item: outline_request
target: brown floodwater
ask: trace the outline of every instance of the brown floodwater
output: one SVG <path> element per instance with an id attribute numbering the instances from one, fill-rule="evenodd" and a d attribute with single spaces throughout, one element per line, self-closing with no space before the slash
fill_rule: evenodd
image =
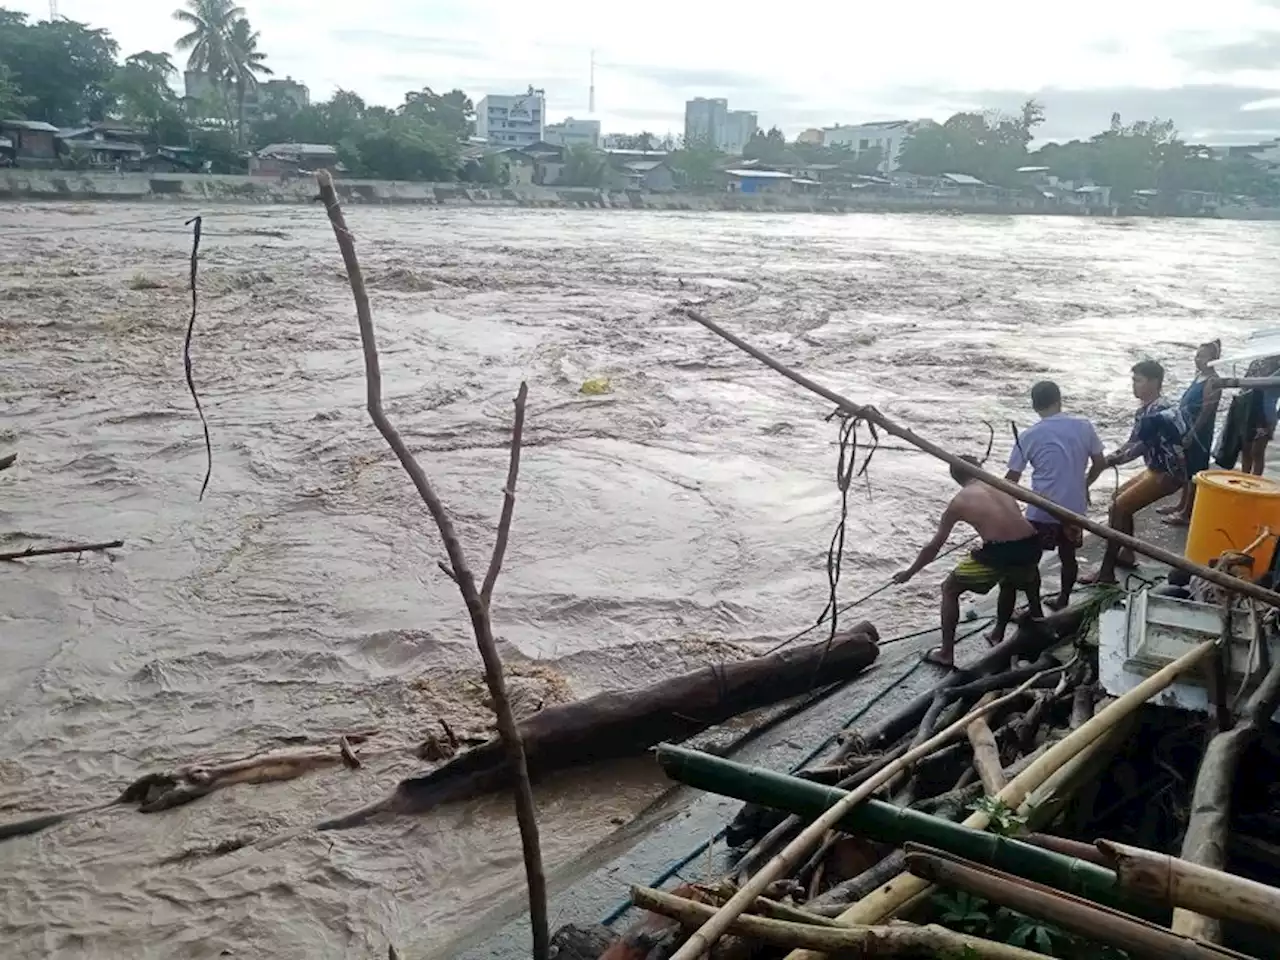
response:
<path id="1" fill-rule="evenodd" d="M 0 205 L 0 455 L 16 449 L 20 465 L 0 475 L 0 546 L 124 538 L 115 554 L 35 559 L 0 569 L 0 821 L 108 800 L 139 774 L 279 747 L 290 738 L 376 728 L 362 771 L 329 768 L 287 783 L 236 786 L 161 815 L 112 808 L 0 846 L 0 935 L 5 957 L 374 957 L 394 941 L 406 957 L 433 957 L 474 911 L 522 883 L 518 837 L 506 797 L 486 798 L 348 832 L 317 834 L 308 825 L 375 800 L 424 764 L 404 752 L 444 720 L 478 734 L 490 724 L 479 663 L 455 586 L 439 571 L 440 541 L 412 487 L 368 421 L 355 315 L 330 227 L 318 208 L 216 208 L 205 218 L 193 369 L 208 415 L 215 461 L 208 496 L 198 501 L 205 447 L 182 374 L 190 211 L 159 205 Z M 1036 378 L 1058 379 L 1071 407 L 1096 418 L 1109 444 L 1126 434 L 1129 365 L 1148 354 L 1169 361 L 1172 393 L 1188 380 L 1194 343 L 1277 325 L 1280 226 L 1258 223 L 868 215 L 843 216 L 351 208 L 348 212 L 369 281 L 382 352 L 387 408 L 453 511 L 473 566 L 484 568 L 502 495 L 512 398 L 521 378 L 531 389 L 516 521 L 494 608 L 495 627 L 524 703 L 549 703 L 649 681 L 759 648 L 753 641 L 803 627 L 824 605 L 826 548 L 836 514 L 834 428 L 823 405 L 671 311 L 687 299 L 810 375 L 963 451 L 982 454 L 994 423 L 996 458 L 1008 455 L 1010 418 L 1029 423 L 1027 391 Z M 851 497 L 843 597 L 877 587 L 926 540 L 951 483 L 941 465 L 914 454 L 883 450 Z M 640 761 L 555 779 L 538 790 L 546 857 L 554 865 L 609 834 L 663 789 Z M 885 635 L 930 621 L 939 569 L 864 607 Z M 583 396 L 583 381 L 608 376 L 609 395 Z M 226 841 L 252 843 L 232 853 L 211 852 Z"/>

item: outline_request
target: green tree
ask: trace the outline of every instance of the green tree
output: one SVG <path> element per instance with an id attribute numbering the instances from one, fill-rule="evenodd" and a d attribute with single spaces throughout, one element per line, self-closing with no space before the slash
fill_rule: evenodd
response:
<path id="1" fill-rule="evenodd" d="M 118 117 L 130 124 L 148 129 L 155 144 L 186 145 L 189 139 L 189 132 L 180 101 L 169 83 L 177 71 L 168 54 L 144 51 L 130 56 L 117 69 L 111 83 Z"/>
<path id="2" fill-rule="evenodd" d="M 622 149 L 648 151 L 659 150 L 658 141 L 654 134 L 646 131 L 639 134 L 629 135 L 623 135 L 616 138 L 617 149 Z"/>
<path id="3" fill-rule="evenodd" d="M 698 191 L 708 191 L 716 186 L 719 178 L 720 164 L 723 155 L 708 145 L 695 141 L 684 146 L 670 155 L 670 165 L 677 183 L 682 188 Z"/>
<path id="4" fill-rule="evenodd" d="M 472 135 L 474 131 L 475 110 L 472 101 L 463 91 L 456 89 L 442 95 L 436 93 L 428 86 L 421 90 L 405 93 L 405 103 L 398 110 L 403 115 L 431 125 L 442 127 L 460 140 Z"/>
<path id="5" fill-rule="evenodd" d="M 1028 160 L 1027 148 L 1034 136 L 1034 131 L 1044 120 L 1043 108 L 1036 100 L 1027 100 L 1016 115 L 1007 115 L 996 112 L 966 112 L 955 114 L 944 123 L 922 122 L 905 140 L 898 158 L 901 167 L 911 173 L 934 176 L 950 173 L 966 174 L 992 184 L 1009 184 L 1015 181 L 1015 171 Z"/>
<path id="6" fill-rule="evenodd" d="M 189 30 L 174 43 L 177 49 L 188 53 L 187 70 L 205 75 L 210 83 L 220 116 L 228 122 L 232 121 L 227 82 L 234 72 L 236 60 L 231 40 L 234 24 L 244 16 L 244 10 L 231 0 L 186 0 L 186 8 L 176 10 L 173 16 Z"/>
<path id="7" fill-rule="evenodd" d="M 782 163 L 793 162 L 797 159 L 791 152 L 781 130 L 775 126 L 766 132 L 757 130 L 745 146 L 743 152 L 744 159 L 753 159 L 768 163 Z"/>
<path id="8" fill-rule="evenodd" d="M 15 118 L 23 118 L 25 109 L 30 100 L 21 93 L 9 68 L 4 64 L 0 62 L 0 119 Z"/>
<path id="9" fill-rule="evenodd" d="M 113 100 L 110 84 L 116 68 L 117 45 L 108 32 L 66 19 L 29 24 L 25 15 L 0 8 L 0 62 L 7 70 L 10 85 L 16 87 L 25 101 L 21 108 L 26 117 L 62 126 L 69 126 L 104 119 L 110 111 Z"/>
<path id="10" fill-rule="evenodd" d="M 566 151 L 564 165 L 559 178 L 559 184 L 580 187 L 599 187 L 603 186 L 607 169 L 603 154 L 587 144 L 575 144 Z"/>
<path id="11" fill-rule="evenodd" d="M 245 140 L 245 102 L 249 93 L 256 92 L 259 86 L 259 75 L 271 75 L 272 71 L 265 63 L 266 56 L 258 49 L 259 33 L 254 30 L 246 18 L 240 17 L 232 24 L 228 40 L 228 51 L 231 61 L 227 68 L 227 79 L 235 93 L 237 141 L 243 147 Z"/>
<path id="12" fill-rule="evenodd" d="M 874 175 L 880 173 L 885 158 L 883 148 L 873 145 L 856 153 L 852 157 L 849 166 L 851 172 L 862 175 Z"/>

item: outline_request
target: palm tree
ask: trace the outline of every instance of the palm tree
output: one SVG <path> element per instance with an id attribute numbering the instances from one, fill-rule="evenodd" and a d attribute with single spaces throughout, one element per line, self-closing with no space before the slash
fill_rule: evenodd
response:
<path id="1" fill-rule="evenodd" d="M 225 80 L 234 61 L 230 40 L 234 23 L 243 17 L 245 11 L 231 0 L 186 0 L 186 8 L 176 10 L 172 16 L 191 30 L 176 42 L 177 49 L 189 52 L 187 69 L 207 76 L 211 85 L 226 106 Z"/>
<path id="2" fill-rule="evenodd" d="M 239 16 L 232 25 L 228 39 L 228 50 L 231 59 L 227 71 L 227 78 L 235 89 L 237 104 L 238 139 L 242 148 L 244 144 L 244 108 L 247 94 L 257 89 L 259 84 L 259 74 L 270 76 L 273 71 L 265 65 L 266 55 L 258 50 L 259 33 L 253 29 L 247 19 Z"/>

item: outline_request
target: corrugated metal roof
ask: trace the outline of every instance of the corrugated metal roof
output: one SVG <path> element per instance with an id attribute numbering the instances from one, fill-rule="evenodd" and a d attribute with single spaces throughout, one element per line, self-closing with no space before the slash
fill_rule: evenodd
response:
<path id="1" fill-rule="evenodd" d="M 0 137 L 0 149 L 13 149 L 13 142 L 8 138 Z"/>
<path id="2" fill-rule="evenodd" d="M 946 173 L 942 177 L 955 185 L 976 186 L 986 186 L 983 182 L 973 176 L 964 174 Z"/>
<path id="3" fill-rule="evenodd" d="M 750 179 L 794 179 L 792 175 L 778 171 L 764 170 L 755 170 L 731 169 L 724 172 L 728 175 L 735 177 Z"/>
<path id="4" fill-rule="evenodd" d="M 34 132 L 49 132 L 58 133 L 58 128 L 54 125 L 38 121 L 20 120 L 0 120 L 0 127 L 14 128 L 26 130 Z"/>
<path id="5" fill-rule="evenodd" d="M 269 145 L 258 151 L 258 157 L 279 156 L 336 156 L 337 152 L 335 147 L 325 144 L 301 143 L 278 143 Z"/>
<path id="6" fill-rule="evenodd" d="M 625 169 L 638 173 L 646 173 L 663 165 L 664 160 L 648 160 L 644 161 L 635 161 L 625 164 Z"/>
<path id="7" fill-rule="evenodd" d="M 137 144 L 106 140 L 71 140 L 66 142 L 69 148 L 123 153 L 143 153 L 143 147 Z"/>

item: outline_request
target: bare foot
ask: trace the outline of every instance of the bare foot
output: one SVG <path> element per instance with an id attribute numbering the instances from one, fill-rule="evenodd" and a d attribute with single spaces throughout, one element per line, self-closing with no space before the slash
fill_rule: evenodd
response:
<path id="1" fill-rule="evenodd" d="M 1174 515 L 1166 516 L 1162 522 L 1169 526 L 1179 528 L 1184 528 L 1189 526 L 1189 519 L 1184 515 L 1179 513 Z"/>
<path id="2" fill-rule="evenodd" d="M 1122 569 L 1130 570 L 1137 569 L 1138 565 L 1136 558 L 1133 553 L 1123 553 L 1115 559 L 1115 566 Z"/>
<path id="3" fill-rule="evenodd" d="M 1182 510 L 1181 504 L 1172 504 L 1157 508 L 1156 513 L 1162 516 L 1171 516 L 1178 513 Z"/>
<path id="4" fill-rule="evenodd" d="M 1069 599 L 1064 599 L 1060 597 L 1053 597 L 1043 599 L 1044 606 L 1051 610 L 1058 611 L 1066 608 L 1069 604 Z"/>
<path id="5" fill-rule="evenodd" d="M 1078 582 L 1083 585 L 1115 585 L 1119 584 L 1114 575 L 1103 577 L 1100 571 L 1097 573 L 1083 575 L 1079 577 Z"/>
<path id="6" fill-rule="evenodd" d="M 984 638 L 990 647 L 994 647 L 1003 642 L 1004 638 L 1004 631 L 998 631 L 993 630 L 984 635 Z"/>
<path id="7" fill-rule="evenodd" d="M 941 648 L 933 648 L 926 653 L 923 658 L 924 662 L 945 667 L 950 669 L 954 669 L 954 661 L 952 656 L 945 656 L 942 652 Z"/>

